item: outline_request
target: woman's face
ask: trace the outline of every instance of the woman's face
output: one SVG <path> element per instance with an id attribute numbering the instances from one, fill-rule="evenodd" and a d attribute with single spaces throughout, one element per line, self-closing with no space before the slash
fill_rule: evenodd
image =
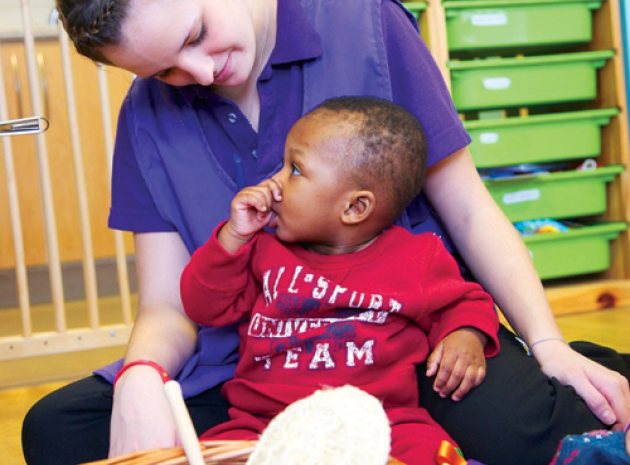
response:
<path id="1" fill-rule="evenodd" d="M 252 72 L 256 50 L 256 44 L 251 7 L 248 0 L 131 0 L 128 13 L 122 27 L 123 39 L 120 45 L 105 47 L 104 54 L 115 65 L 142 77 L 153 76 L 172 85 L 179 86 L 194 84 L 233 87 L 244 83 Z"/>

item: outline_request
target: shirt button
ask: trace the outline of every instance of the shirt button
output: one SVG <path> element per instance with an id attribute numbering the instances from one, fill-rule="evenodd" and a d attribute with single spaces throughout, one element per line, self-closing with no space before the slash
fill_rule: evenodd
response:
<path id="1" fill-rule="evenodd" d="M 257 157 L 257 150 L 255 149 L 254 148 L 251 152 L 252 157 L 256 159 Z"/>
<path id="2" fill-rule="evenodd" d="M 237 115 L 235 113 L 231 112 L 227 115 L 229 123 L 235 123 L 237 120 Z"/>

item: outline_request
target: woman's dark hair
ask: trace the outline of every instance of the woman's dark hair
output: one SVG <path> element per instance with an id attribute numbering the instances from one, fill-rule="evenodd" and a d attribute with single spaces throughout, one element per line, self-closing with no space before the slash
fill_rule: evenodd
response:
<path id="1" fill-rule="evenodd" d="M 78 53 L 98 62 L 109 64 L 102 52 L 104 46 L 121 44 L 122 36 L 122 24 L 126 16 L 129 6 L 129 0 L 56 0 L 56 6 L 65 29 L 75 46 Z"/>

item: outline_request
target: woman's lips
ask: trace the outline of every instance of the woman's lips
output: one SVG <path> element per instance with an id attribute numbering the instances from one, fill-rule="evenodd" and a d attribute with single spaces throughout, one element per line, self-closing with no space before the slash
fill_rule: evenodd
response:
<path id="1" fill-rule="evenodd" d="M 231 53 L 230 53 L 222 68 L 220 70 L 214 77 L 215 84 L 220 83 L 226 80 L 230 74 L 231 70 Z"/>

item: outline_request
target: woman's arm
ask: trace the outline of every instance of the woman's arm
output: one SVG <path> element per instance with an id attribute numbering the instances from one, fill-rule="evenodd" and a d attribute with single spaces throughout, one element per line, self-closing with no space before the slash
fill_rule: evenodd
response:
<path id="1" fill-rule="evenodd" d="M 519 234 L 491 197 L 479 176 L 467 148 L 464 148 L 430 168 L 424 191 L 442 219 L 459 252 L 477 279 L 493 297 L 514 329 L 530 344 L 543 339 L 562 337 L 526 248 Z M 553 339 L 536 346 L 534 354 L 546 375 L 555 377 L 565 384 L 572 385 L 593 411 L 605 424 L 623 424 L 630 419 L 630 392 L 625 378 L 578 354 L 560 340 Z"/>
<path id="2" fill-rule="evenodd" d="M 425 192 L 444 223 L 459 252 L 477 279 L 493 297 L 514 329 L 528 342 L 551 337 L 561 338 L 561 333 L 555 322 L 542 287 L 523 242 L 516 230 L 491 197 L 479 176 L 467 149 L 462 149 L 431 168 L 425 184 Z"/>
<path id="3" fill-rule="evenodd" d="M 174 232 L 159 233 L 144 233 L 135 235 L 136 259 L 138 286 L 138 313 L 125 356 L 125 362 L 141 359 L 148 359 L 158 362 L 172 377 L 178 373 L 195 348 L 197 332 L 196 326 L 183 313 L 179 290 L 180 275 L 190 256 L 179 235 Z M 163 391 L 161 378 L 154 369 L 140 365 L 130 369 L 119 379 L 114 392 L 114 402 L 111 425 L 110 457 L 137 450 L 174 446 L 177 442 L 176 431 Z"/>

